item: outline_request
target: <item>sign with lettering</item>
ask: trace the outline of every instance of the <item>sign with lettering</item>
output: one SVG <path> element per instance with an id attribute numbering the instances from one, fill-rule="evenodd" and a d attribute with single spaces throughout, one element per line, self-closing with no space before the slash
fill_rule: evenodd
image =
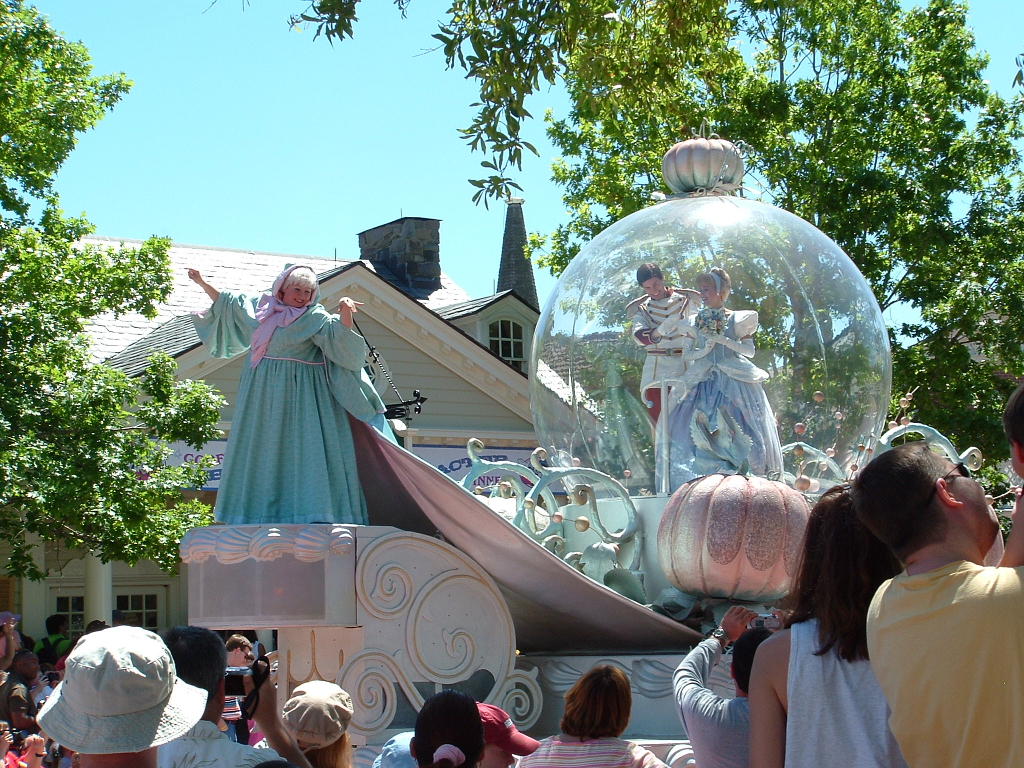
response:
<path id="1" fill-rule="evenodd" d="M 471 463 L 464 445 L 427 445 L 413 445 L 411 452 L 434 466 L 453 480 L 460 480 L 468 474 Z M 529 460 L 534 448 L 492 446 L 488 446 L 478 455 L 486 461 L 511 461 L 529 468 Z M 484 487 L 496 484 L 507 472 L 483 475 L 474 481 L 474 487 Z M 529 485 L 532 469 L 530 475 L 523 478 Z"/>
<path id="2" fill-rule="evenodd" d="M 172 451 L 171 455 L 167 457 L 165 464 L 169 466 L 182 466 L 188 463 L 194 463 L 202 456 L 212 456 L 216 462 L 215 466 L 207 471 L 207 481 L 199 490 L 209 491 L 218 489 L 227 442 L 226 440 L 214 440 L 205 444 L 201 450 L 197 451 L 181 441 L 169 444 Z"/>

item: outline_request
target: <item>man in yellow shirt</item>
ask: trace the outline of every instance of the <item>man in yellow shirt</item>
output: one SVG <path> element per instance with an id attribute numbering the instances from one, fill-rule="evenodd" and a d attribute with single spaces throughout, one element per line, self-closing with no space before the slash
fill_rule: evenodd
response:
<path id="1" fill-rule="evenodd" d="M 925 443 L 910 443 L 884 452 L 871 461 L 853 482 L 852 493 L 860 519 L 907 566 L 904 572 L 881 585 L 869 609 L 867 632 L 871 664 L 891 711 L 890 726 L 911 768 L 1010 768 L 1024 765 L 1024 731 L 1020 716 L 1024 709 L 1024 566 L 1024 530 L 1013 529 L 999 568 L 982 565 L 999 532 L 997 518 L 985 499 L 985 492 L 961 464 L 955 464 L 931 451 Z"/>

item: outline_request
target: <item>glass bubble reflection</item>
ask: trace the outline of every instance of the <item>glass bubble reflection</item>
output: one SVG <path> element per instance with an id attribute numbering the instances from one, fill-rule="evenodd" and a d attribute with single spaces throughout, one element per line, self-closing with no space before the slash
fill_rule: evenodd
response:
<path id="1" fill-rule="evenodd" d="M 732 292 L 725 304 L 732 310 L 756 310 L 758 317 L 753 363 L 770 374 L 763 386 L 777 422 L 784 460 L 783 480 L 807 493 L 819 493 L 845 478 L 882 433 L 891 390 L 891 356 L 882 314 L 867 282 L 841 248 L 812 225 L 781 209 L 737 196 L 672 198 L 633 214 L 612 225 L 584 247 L 563 274 L 541 313 L 531 358 L 533 415 L 537 434 L 554 465 L 572 466 L 574 460 L 618 478 L 634 496 L 658 492 L 653 425 L 638 391 L 646 352 L 635 341 L 625 307 L 644 293 L 636 282 L 636 270 L 644 261 L 660 264 L 667 285 L 693 289 L 695 276 L 719 265 L 732 276 Z"/>

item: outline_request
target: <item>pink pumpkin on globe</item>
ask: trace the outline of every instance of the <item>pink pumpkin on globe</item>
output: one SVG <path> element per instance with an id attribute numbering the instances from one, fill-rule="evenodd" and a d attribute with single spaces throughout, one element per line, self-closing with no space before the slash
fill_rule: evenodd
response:
<path id="1" fill-rule="evenodd" d="M 682 591 L 693 595 L 756 602 L 771 602 L 786 595 L 798 567 L 809 510 L 804 497 L 786 484 L 757 477 L 715 474 L 696 479 L 682 486 L 672 495 L 663 513 L 657 536 L 659 560 L 667 580 Z"/>

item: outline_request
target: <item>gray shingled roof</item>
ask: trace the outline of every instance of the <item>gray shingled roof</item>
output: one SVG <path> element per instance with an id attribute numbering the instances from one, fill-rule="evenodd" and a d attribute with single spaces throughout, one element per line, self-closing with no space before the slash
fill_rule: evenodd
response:
<path id="1" fill-rule="evenodd" d="M 157 316 L 151 320 L 137 313 L 126 313 L 116 317 L 111 313 L 96 318 L 85 331 L 92 337 L 91 351 L 94 362 L 100 362 L 127 352 L 128 348 L 181 317 L 207 309 L 210 303 L 206 294 L 187 278 L 187 268 L 198 268 L 211 285 L 221 288 L 253 293 L 267 290 L 277 276 L 288 264 L 305 263 L 327 279 L 354 264 L 358 260 L 339 260 L 297 255 L 178 244 L 172 244 L 170 251 L 172 278 L 172 291 L 168 301 L 157 308 Z M 383 278 L 407 295 L 431 309 L 466 301 L 470 296 L 442 273 L 441 288 L 426 296 L 415 295 L 401 282 L 382 274 Z M 84 241 L 89 244 L 114 247 L 123 242 L 128 247 L 141 245 L 143 241 L 91 236 Z M 132 355 L 145 355 L 147 344 L 133 349 Z M 375 269 L 375 264 L 363 261 L 368 268 Z"/>
<path id="2" fill-rule="evenodd" d="M 192 320 L 192 313 L 173 318 L 157 328 L 148 335 L 131 344 L 123 350 L 107 359 L 106 363 L 112 367 L 120 370 L 132 377 L 139 375 L 145 370 L 147 358 L 154 352 L 163 351 L 172 357 L 176 357 L 201 344 Z"/>
<path id="3" fill-rule="evenodd" d="M 499 301 L 503 298 L 510 295 L 515 295 L 513 291 L 508 290 L 492 295 L 454 304 L 435 310 L 439 316 L 449 321 L 474 314 L 486 308 Z"/>
<path id="4" fill-rule="evenodd" d="M 405 282 L 397 277 L 386 265 L 378 261 L 362 260 L 364 264 L 384 280 L 404 294 L 435 311 L 442 307 L 466 301 L 470 296 L 445 274 L 441 274 L 441 287 L 430 291 L 419 288 L 411 287 Z M 319 274 L 321 282 L 343 271 L 354 262 Z"/>

